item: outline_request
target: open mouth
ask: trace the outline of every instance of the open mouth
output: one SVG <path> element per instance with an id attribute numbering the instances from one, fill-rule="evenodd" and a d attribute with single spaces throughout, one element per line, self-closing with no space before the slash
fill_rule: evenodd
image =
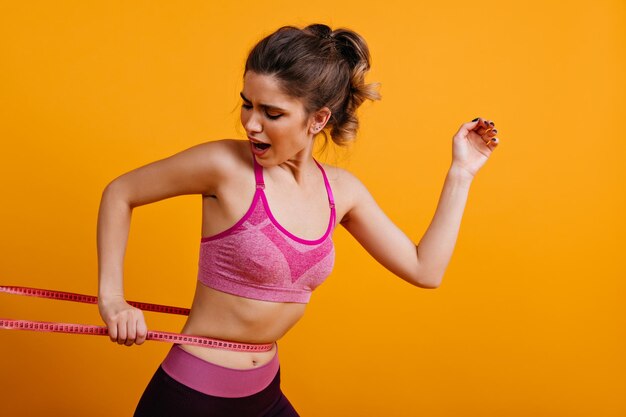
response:
<path id="1" fill-rule="evenodd" d="M 259 150 L 263 150 L 267 149 L 272 145 L 268 144 L 255 142 L 253 142 L 253 146 L 257 149 Z"/>

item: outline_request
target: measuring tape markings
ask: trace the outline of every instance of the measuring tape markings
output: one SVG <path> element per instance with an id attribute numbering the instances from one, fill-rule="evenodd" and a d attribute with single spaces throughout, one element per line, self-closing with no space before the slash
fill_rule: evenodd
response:
<path id="1" fill-rule="evenodd" d="M 36 297 L 66 301 L 78 302 L 92 304 L 98 304 L 98 298 L 94 296 L 67 292 L 26 287 L 10 286 L 0 286 L 0 292 L 4 292 L 10 294 Z M 190 310 L 187 308 L 177 307 L 133 301 L 127 301 L 128 304 L 145 311 L 157 312 L 182 315 L 189 315 Z"/>
<path id="2" fill-rule="evenodd" d="M 224 349 L 236 351 L 253 352 L 264 352 L 272 349 L 273 344 L 253 344 L 234 342 L 206 337 L 159 331 L 147 331 L 146 340 L 150 340 Z M 0 329 L 68 333 L 75 334 L 98 335 L 104 336 L 109 334 L 106 326 L 24 320 L 0 318 Z M 0 292 L 51 299 L 97 304 L 97 297 L 88 295 L 26 287 L 8 286 L 0 286 Z M 189 315 L 189 309 L 141 302 L 127 301 L 133 306 L 142 310 L 172 314 Z"/>

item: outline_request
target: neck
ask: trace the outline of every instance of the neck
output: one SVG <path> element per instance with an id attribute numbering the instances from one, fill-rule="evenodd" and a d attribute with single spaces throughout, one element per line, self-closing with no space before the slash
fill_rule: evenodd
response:
<path id="1" fill-rule="evenodd" d="M 287 160 L 277 166 L 279 168 L 290 174 L 292 176 L 296 183 L 301 184 L 309 177 L 316 174 L 318 170 L 313 158 L 313 151 L 314 141 L 312 137 L 309 143 L 310 144 Z"/>
<path id="2" fill-rule="evenodd" d="M 304 155 L 298 154 L 286 161 L 278 165 L 278 167 L 287 172 L 292 176 L 296 183 L 300 184 L 314 172 L 313 168 L 316 168 L 311 152 Z"/>

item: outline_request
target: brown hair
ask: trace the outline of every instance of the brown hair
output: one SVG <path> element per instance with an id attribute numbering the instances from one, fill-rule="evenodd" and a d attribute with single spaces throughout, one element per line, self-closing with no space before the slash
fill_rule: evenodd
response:
<path id="1" fill-rule="evenodd" d="M 370 57 L 368 48 L 364 39 L 354 31 L 347 29 L 334 29 L 322 24 L 314 24 L 301 29 L 290 26 L 283 27 L 260 41 L 251 51 L 246 61 L 245 70 L 276 77 L 284 90 L 290 96 L 303 99 L 306 111 L 310 113 L 325 107 L 329 108 L 332 114 L 327 126 L 331 128 L 330 133 L 333 142 L 339 145 L 344 145 L 354 138 L 359 125 L 356 110 L 366 99 L 373 100 L 381 99 L 376 84 L 365 84 L 365 76 L 370 68 Z"/>

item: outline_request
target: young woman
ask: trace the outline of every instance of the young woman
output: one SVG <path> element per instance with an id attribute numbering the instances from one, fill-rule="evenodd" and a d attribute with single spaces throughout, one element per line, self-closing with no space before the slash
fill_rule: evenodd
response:
<path id="1" fill-rule="evenodd" d="M 387 218 L 358 179 L 343 169 L 319 164 L 313 157 L 314 140 L 321 134 L 341 146 L 354 138 L 358 125 L 356 110 L 365 99 L 379 99 L 375 87 L 363 80 L 370 67 L 368 46 L 357 33 L 344 29 L 332 30 L 324 25 L 312 25 L 305 28 L 283 27 L 259 42 L 250 52 L 245 67 L 240 120 L 247 134 L 248 141 L 224 140 L 205 143 L 125 174 L 111 182 L 103 193 L 98 220 L 99 312 L 108 327 L 111 341 L 127 345 L 144 343 L 147 330 L 142 312 L 126 303 L 123 292 L 123 261 L 133 207 L 184 194 L 202 194 L 202 234 L 197 286 L 191 312 L 182 332 L 247 344 L 269 344 L 269 350 L 240 351 L 175 344 L 148 385 L 136 409 L 135 416 L 293 416 L 297 414 L 281 390 L 276 343 L 301 317 L 312 292 L 332 271 L 335 251 L 331 238 L 337 223 L 346 228 L 374 258 L 396 275 L 414 285 L 426 288 L 438 287 L 454 248 L 471 181 L 497 145 L 495 123 L 479 118 L 462 125 L 453 139 L 453 158 L 433 221 L 417 246 Z"/>

